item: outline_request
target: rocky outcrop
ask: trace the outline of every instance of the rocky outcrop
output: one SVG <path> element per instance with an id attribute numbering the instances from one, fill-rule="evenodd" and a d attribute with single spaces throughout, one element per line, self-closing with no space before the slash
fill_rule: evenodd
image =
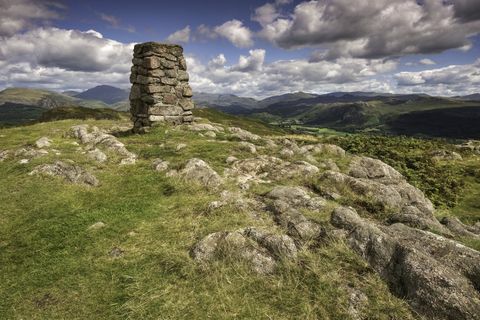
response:
<path id="1" fill-rule="evenodd" d="M 243 231 L 236 231 L 232 232 L 220 232 L 209 234 L 195 245 L 190 252 L 193 259 L 201 263 L 207 263 L 224 256 L 228 256 L 232 258 L 242 260 L 249 264 L 253 271 L 260 274 L 265 274 L 272 273 L 275 269 L 276 264 L 272 255 L 265 249 L 255 245 L 254 241 L 251 240 L 244 236 Z"/>
<path id="2" fill-rule="evenodd" d="M 243 141 L 257 141 L 261 140 L 261 137 L 246 130 L 236 127 L 229 127 L 228 130 L 232 135 L 232 136 L 237 138 Z"/>
<path id="3" fill-rule="evenodd" d="M 340 194 L 346 188 L 358 196 L 369 198 L 383 206 L 385 210 L 389 210 L 396 213 L 389 217 L 391 223 L 400 222 L 424 229 L 431 229 L 446 234 L 450 234 L 450 232 L 440 224 L 434 216 L 434 209 L 433 205 L 420 190 L 409 184 L 401 174 L 393 168 L 379 160 L 373 159 L 366 157 L 355 157 L 350 164 L 348 175 L 338 172 L 328 171 L 323 174 L 321 180 L 334 187 Z"/>
<path id="4" fill-rule="evenodd" d="M 36 158 L 44 156 L 48 154 L 48 151 L 44 149 L 37 149 L 30 146 L 26 146 L 26 147 L 16 150 L 14 154 L 15 157 L 20 157 L 29 159 Z"/>
<path id="5" fill-rule="evenodd" d="M 213 233 L 208 235 L 198 242 L 192 249 L 190 253 L 193 259 L 201 263 L 207 263 L 220 258 L 228 257 L 244 261 L 249 264 L 253 271 L 260 274 L 268 274 L 274 272 L 277 262 L 282 259 L 295 259 L 297 255 L 297 248 L 293 240 L 289 237 L 285 235 L 279 235 L 266 232 L 253 228 L 248 228 L 231 232 L 226 231 Z"/>
<path id="6" fill-rule="evenodd" d="M 130 110 L 134 124 L 134 131 L 140 132 L 157 122 L 165 122 L 174 124 L 189 123 L 193 121 L 192 110 L 194 106 L 192 98 L 192 90 L 188 83 L 189 77 L 182 46 L 150 42 L 135 45 L 130 78 L 132 85 L 130 96 Z"/>
<path id="7" fill-rule="evenodd" d="M 442 224 L 449 230 L 454 234 L 457 236 L 462 237 L 480 238 L 480 230 L 474 227 L 465 225 L 459 219 L 455 217 L 444 217 L 441 221 Z"/>
<path id="8" fill-rule="evenodd" d="M 304 161 L 292 162 L 285 161 L 279 158 L 271 156 L 260 155 L 256 157 L 236 161 L 231 164 L 231 168 L 227 168 L 225 171 L 225 176 L 236 180 L 239 185 L 244 189 L 248 189 L 251 183 L 263 183 L 302 176 L 303 177 L 312 177 L 320 171 L 316 166 Z"/>
<path id="9" fill-rule="evenodd" d="M 90 173 L 81 167 L 76 165 L 70 164 L 61 161 L 57 161 L 52 164 L 46 164 L 40 165 L 34 168 L 35 169 L 28 174 L 31 175 L 45 175 L 62 177 L 67 181 L 71 183 L 79 184 L 83 184 L 91 186 L 97 186 L 99 183 L 98 179 Z"/>
<path id="10" fill-rule="evenodd" d="M 280 200 L 286 203 L 291 206 L 296 207 L 301 207 L 306 208 L 312 210 L 319 210 L 323 208 L 326 204 L 325 200 L 317 196 L 312 195 L 304 189 L 300 187 L 284 186 L 277 186 L 265 195 L 269 198 L 275 200 Z"/>
<path id="11" fill-rule="evenodd" d="M 82 144 L 86 145 L 87 150 L 94 150 L 99 147 L 102 147 L 118 155 L 121 158 L 120 165 L 135 164 L 137 156 L 133 153 L 127 150 L 124 144 L 118 140 L 115 136 L 106 133 L 102 131 L 96 127 L 92 127 L 90 131 L 88 125 L 78 125 L 72 127 L 69 132 L 69 136 L 74 138 L 79 139 Z"/>
<path id="12" fill-rule="evenodd" d="M 179 172 L 182 177 L 187 181 L 191 181 L 199 184 L 209 189 L 215 189 L 223 183 L 223 179 L 219 176 L 217 172 L 212 169 L 206 162 L 200 159 L 194 158 L 189 160 L 183 169 Z"/>
<path id="13" fill-rule="evenodd" d="M 366 260 L 371 266 L 388 284 L 392 292 L 398 296 L 405 299 L 415 311 L 430 319 L 477 319 L 480 312 L 480 299 L 478 282 L 480 278 L 480 253 L 437 235 L 400 224 L 396 224 L 389 226 L 382 226 L 361 218 L 352 208 L 340 207 L 332 213 L 331 222 L 334 226 L 347 231 L 347 241 L 351 248 Z"/>
<path id="14" fill-rule="evenodd" d="M 223 132 L 224 130 L 224 128 L 218 125 L 216 125 L 208 123 L 193 123 L 189 125 L 185 125 L 184 128 L 191 131 L 206 131 L 219 132 Z"/>
<path id="15" fill-rule="evenodd" d="M 50 146 L 52 142 L 51 141 L 48 137 L 42 137 L 35 142 L 35 146 L 38 148 L 43 148 L 48 147 Z"/>
<path id="16" fill-rule="evenodd" d="M 432 160 L 437 161 L 450 161 L 461 160 L 463 159 L 461 155 L 458 153 L 453 151 L 445 150 L 435 150 L 437 151 L 433 151 L 430 155 L 432 156 Z"/>
<path id="17" fill-rule="evenodd" d="M 326 231 L 321 225 L 305 217 L 298 209 L 298 207 L 291 206 L 288 202 L 281 200 L 275 200 L 271 206 L 270 209 L 274 215 L 274 221 L 286 231 L 288 235 L 296 239 L 301 243 L 308 241 L 313 241 L 317 242 L 320 241 L 326 237 Z"/>

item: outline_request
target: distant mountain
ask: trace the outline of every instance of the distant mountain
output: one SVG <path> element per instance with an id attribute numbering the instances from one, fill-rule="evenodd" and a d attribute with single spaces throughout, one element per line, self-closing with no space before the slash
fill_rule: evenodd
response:
<path id="1" fill-rule="evenodd" d="M 39 107 L 47 109 L 53 108 L 64 105 L 71 104 L 73 103 L 74 99 L 68 96 L 46 90 L 33 89 L 27 88 L 8 88 L 0 92 L 0 104 L 9 103 Z"/>
<path id="2" fill-rule="evenodd" d="M 246 109 L 247 110 L 252 109 L 257 107 L 258 101 L 252 98 L 241 97 L 231 94 L 215 94 L 199 92 L 194 94 L 193 98 L 195 103 L 199 107 L 208 107 L 218 109 L 224 111 L 228 113 L 237 113 L 242 110 Z"/>
<path id="3" fill-rule="evenodd" d="M 106 85 L 100 85 L 75 95 L 74 97 L 85 100 L 95 100 L 103 102 L 107 104 L 114 104 L 128 99 L 129 94 L 129 90 L 126 90 Z"/>
<path id="4" fill-rule="evenodd" d="M 81 91 L 71 90 L 66 90 L 68 91 L 63 91 L 62 94 L 73 97 L 73 96 L 77 95 L 81 93 Z"/>
<path id="5" fill-rule="evenodd" d="M 475 93 L 477 94 L 473 94 L 459 97 L 460 99 L 468 101 L 480 101 L 480 93 Z"/>
<path id="6" fill-rule="evenodd" d="M 309 93 L 301 92 L 297 92 L 293 93 L 288 93 L 286 94 L 269 97 L 259 101 L 259 107 L 266 107 L 273 104 L 280 102 L 287 102 L 296 101 L 304 99 L 311 99 L 317 97 L 318 97 L 318 95 Z"/>

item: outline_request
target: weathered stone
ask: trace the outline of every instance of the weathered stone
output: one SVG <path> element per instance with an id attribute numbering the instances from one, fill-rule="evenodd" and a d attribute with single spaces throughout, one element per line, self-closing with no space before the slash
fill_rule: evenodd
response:
<path id="1" fill-rule="evenodd" d="M 177 106 L 170 105 L 166 104 L 168 105 L 157 105 L 149 108 L 148 113 L 151 115 L 172 116 L 180 114 L 183 112 L 183 109 Z"/>
<path id="2" fill-rule="evenodd" d="M 161 81 L 157 78 L 146 76 L 141 75 L 137 75 L 136 80 L 133 82 L 144 85 L 149 84 L 155 84 L 160 82 Z"/>
<path id="3" fill-rule="evenodd" d="M 168 86 L 162 85 L 158 85 L 152 84 L 154 85 L 149 85 L 145 87 L 145 91 L 148 93 L 166 93 L 170 92 L 171 88 Z"/>
<path id="4" fill-rule="evenodd" d="M 280 156 L 283 158 L 289 159 L 287 158 L 292 158 L 295 154 L 291 149 L 287 148 L 283 148 L 280 152 Z"/>
<path id="5" fill-rule="evenodd" d="M 170 163 L 167 161 L 160 159 L 155 159 L 153 162 L 153 167 L 155 171 L 162 172 L 167 170 L 169 166 Z"/>
<path id="6" fill-rule="evenodd" d="M 324 199 L 316 196 L 312 196 L 305 190 L 299 187 L 281 186 L 276 186 L 273 190 L 268 193 L 267 196 L 268 197 L 275 200 L 280 200 L 285 202 L 291 206 L 296 207 L 302 207 L 313 210 L 319 210 L 325 207 L 326 203 Z"/>
<path id="7" fill-rule="evenodd" d="M 95 148 L 95 149 L 88 152 L 87 155 L 92 159 L 98 162 L 102 163 L 106 161 L 107 159 L 107 158 L 106 154 L 97 148 Z"/>
<path id="8" fill-rule="evenodd" d="M 179 102 L 179 104 L 185 111 L 194 109 L 194 104 L 192 100 L 190 99 L 181 99 Z"/>
<path id="9" fill-rule="evenodd" d="M 204 161 L 200 159 L 194 158 L 189 160 L 184 168 L 180 172 L 184 179 L 188 181 L 192 181 L 200 184 L 204 186 L 209 189 L 214 189 L 218 187 L 223 183 L 223 179 Z"/>
<path id="10" fill-rule="evenodd" d="M 165 59 L 161 59 L 161 66 L 166 69 L 174 69 L 175 65 L 175 63 L 171 61 Z"/>
<path id="11" fill-rule="evenodd" d="M 236 127 L 229 127 L 228 129 L 232 134 L 232 136 L 236 137 L 241 140 L 246 141 L 244 140 L 255 141 L 261 140 L 261 137 L 246 130 Z"/>
<path id="12" fill-rule="evenodd" d="M 173 86 L 177 85 L 178 81 L 179 80 L 172 78 L 164 77 L 160 79 L 160 82 L 165 85 Z"/>
<path id="13" fill-rule="evenodd" d="M 352 208 L 336 208 L 332 214 L 331 223 L 335 226 L 348 231 L 346 236 L 349 246 L 369 263 L 372 268 L 387 282 L 392 293 L 406 300 L 414 310 L 428 319 L 461 319 L 472 320 L 477 319 L 480 312 L 480 296 L 478 290 L 480 282 L 480 253 L 455 242 L 429 232 L 411 228 L 402 224 L 395 224 L 391 226 L 378 226 L 372 222 L 362 219 Z"/>
<path id="14" fill-rule="evenodd" d="M 254 272 L 261 274 L 268 274 L 274 271 L 276 264 L 274 257 L 265 249 L 261 249 L 254 245 L 253 241 L 244 235 L 242 231 L 236 231 L 234 232 L 219 232 L 208 235 L 196 244 L 190 252 L 193 259 L 201 263 L 207 263 L 215 259 L 226 255 L 247 262 Z"/>
<path id="15" fill-rule="evenodd" d="M 179 70 L 178 73 L 178 80 L 181 81 L 188 81 L 189 79 L 189 75 L 186 71 L 182 70 Z"/>
<path id="16" fill-rule="evenodd" d="M 441 223 L 447 227 L 452 233 L 458 236 L 463 237 L 480 238 L 480 236 L 478 232 L 476 232 L 475 228 L 464 225 L 458 218 L 454 217 L 444 217 L 441 221 Z"/>
<path id="17" fill-rule="evenodd" d="M 183 96 L 186 97 L 191 97 L 193 96 L 193 92 L 190 86 L 186 85 L 188 86 L 184 86 L 183 91 Z"/>
<path id="18" fill-rule="evenodd" d="M 169 53 L 164 53 L 166 54 L 162 54 L 162 58 L 163 57 L 168 60 L 173 61 L 175 61 L 173 62 L 177 61 L 177 57 L 176 56 Z"/>
<path id="19" fill-rule="evenodd" d="M 141 91 L 141 87 L 137 84 L 133 84 L 131 88 L 131 89 L 129 97 L 130 100 L 133 100 L 141 98 L 142 93 Z"/>
<path id="20" fill-rule="evenodd" d="M 80 140 L 82 144 L 86 144 L 91 147 L 102 146 L 113 152 L 117 154 L 121 157 L 121 164 L 131 164 L 135 163 L 137 156 L 133 153 L 127 150 L 124 144 L 120 142 L 117 138 L 110 134 L 104 133 L 94 126 L 89 134 L 88 130 L 89 126 L 87 125 L 79 125 L 77 126 L 73 126 L 70 130 L 69 135 Z"/>
<path id="21" fill-rule="evenodd" d="M 187 66 L 186 61 L 182 56 L 179 60 L 179 65 L 180 69 L 185 71 L 187 70 Z"/>
<path id="22" fill-rule="evenodd" d="M 178 74 L 177 70 L 173 69 L 166 69 L 164 72 L 166 77 L 174 78 L 178 78 Z M 180 80 L 179 78 L 178 80 Z"/>
<path id="23" fill-rule="evenodd" d="M 175 95 L 171 93 L 165 93 L 163 99 L 163 103 L 169 105 L 176 105 L 178 100 L 176 96 L 177 95 Z M 183 109 L 181 108 L 179 108 L 177 114 L 181 114 L 183 113 Z"/>
<path id="24" fill-rule="evenodd" d="M 82 168 L 78 166 L 69 164 L 59 161 L 58 161 L 53 164 L 46 164 L 35 167 L 35 169 L 28 174 L 31 175 L 41 175 L 39 174 L 54 176 L 58 176 L 63 178 L 69 182 L 79 184 L 84 184 L 92 186 L 97 186 L 99 183 L 96 177 Z"/>
<path id="25" fill-rule="evenodd" d="M 163 65 L 158 57 L 154 56 L 148 56 L 150 57 L 146 57 L 143 61 L 144 61 L 143 66 L 148 69 L 156 69 Z"/>
<path id="26" fill-rule="evenodd" d="M 49 147 L 51 144 L 51 140 L 46 137 L 42 137 L 35 142 L 35 146 L 38 148 L 42 148 Z"/>
<path id="27" fill-rule="evenodd" d="M 154 70 L 147 70 L 145 75 L 149 77 L 158 78 L 164 77 L 165 75 L 165 71 L 161 69 L 156 69 Z"/>
<path id="28" fill-rule="evenodd" d="M 255 154 L 257 152 L 256 148 L 254 144 L 247 142 L 243 141 L 239 143 L 239 149 L 242 150 L 247 151 L 247 152 Z"/>

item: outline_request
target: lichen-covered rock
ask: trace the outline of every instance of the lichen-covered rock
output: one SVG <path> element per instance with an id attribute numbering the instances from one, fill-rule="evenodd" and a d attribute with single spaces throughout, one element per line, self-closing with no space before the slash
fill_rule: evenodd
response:
<path id="1" fill-rule="evenodd" d="M 284 186 L 275 186 L 266 196 L 272 199 L 283 201 L 294 207 L 302 207 L 307 208 L 313 210 L 319 210 L 323 208 L 326 204 L 325 200 L 321 198 L 316 196 L 312 196 L 304 189 L 300 187 Z"/>
<path id="2" fill-rule="evenodd" d="M 312 240 L 316 241 L 320 240 L 326 236 L 325 229 L 317 223 L 307 218 L 296 208 L 284 201 L 280 200 L 275 200 L 270 210 L 274 213 L 274 218 L 275 222 L 287 231 L 287 234 L 300 241 L 305 241 Z"/>
<path id="3" fill-rule="evenodd" d="M 106 161 L 107 159 L 107 158 L 106 154 L 97 148 L 94 149 L 89 151 L 88 150 L 87 154 L 90 158 L 97 162 L 102 163 Z"/>
<path id="4" fill-rule="evenodd" d="M 48 164 L 40 165 L 34 168 L 35 169 L 28 174 L 31 175 L 39 175 L 37 174 L 45 175 L 56 176 L 64 178 L 66 181 L 77 184 L 84 184 L 92 186 L 97 186 L 99 182 L 96 177 L 84 169 L 78 166 L 69 164 L 59 161 L 58 161 L 53 164 Z"/>
<path id="5" fill-rule="evenodd" d="M 191 131 L 207 131 L 218 132 L 223 131 L 223 128 L 219 126 L 215 126 L 211 124 L 207 123 L 193 123 L 191 124 L 185 127 L 185 128 Z"/>
<path id="6" fill-rule="evenodd" d="M 177 151 L 179 151 L 187 147 L 188 146 L 184 143 L 181 143 L 177 145 L 175 149 Z"/>
<path id="7" fill-rule="evenodd" d="M 169 166 L 170 163 L 167 161 L 158 158 L 153 161 L 153 167 L 155 171 L 162 172 L 167 170 Z"/>
<path id="8" fill-rule="evenodd" d="M 354 157 L 350 164 L 349 175 L 355 178 L 360 178 L 372 180 L 386 185 L 391 184 L 398 184 L 401 182 L 405 181 L 404 177 L 396 170 L 390 166 L 377 159 L 373 159 L 368 157 Z"/>
<path id="9" fill-rule="evenodd" d="M 260 274 L 268 274 L 273 272 L 276 266 L 276 262 L 272 255 L 265 249 L 255 245 L 253 241 L 244 236 L 242 231 L 237 231 L 233 232 L 219 232 L 208 235 L 197 243 L 190 252 L 193 259 L 202 263 L 207 263 L 215 259 L 221 255 L 223 256 L 227 255 L 244 261 L 249 264 L 253 271 Z"/>
<path id="10" fill-rule="evenodd" d="M 338 172 L 331 171 L 327 171 L 322 175 L 321 180 L 333 187 L 340 193 L 347 188 L 358 196 L 367 197 L 383 205 L 385 207 L 398 213 L 391 218 L 393 222 L 403 222 L 417 227 L 421 225 L 446 234 L 451 233 L 439 223 L 433 215 L 434 209 L 433 205 L 427 197 L 417 188 L 409 184 L 399 172 L 379 160 L 363 157 L 355 157 L 350 164 L 349 175 Z M 415 215 L 419 219 L 414 219 Z"/>
<path id="11" fill-rule="evenodd" d="M 243 141 L 256 141 L 261 140 L 261 137 L 246 130 L 236 127 L 229 127 L 228 130 L 232 135 L 233 136 Z"/>
<path id="12" fill-rule="evenodd" d="M 310 151 L 313 153 L 328 154 L 339 157 L 345 157 L 346 153 L 345 150 L 338 146 L 331 144 L 316 144 Z"/>
<path id="13" fill-rule="evenodd" d="M 249 158 L 233 162 L 231 168 L 225 169 L 225 176 L 236 179 L 238 184 L 243 185 L 247 190 L 250 183 L 265 183 L 267 182 L 283 180 L 295 177 L 310 177 L 315 175 L 320 171 L 317 167 L 307 162 L 300 161 L 292 163 L 273 156 L 260 155 L 254 158 Z"/>
<path id="14" fill-rule="evenodd" d="M 231 164 L 237 161 L 239 161 L 237 160 L 239 159 L 234 156 L 228 156 L 226 160 L 224 161 L 228 164 Z"/>
<path id="15" fill-rule="evenodd" d="M 462 156 L 458 153 L 453 151 L 443 150 L 436 150 L 430 153 L 431 157 L 432 155 L 432 160 L 437 161 L 454 161 L 463 160 Z"/>
<path id="16" fill-rule="evenodd" d="M 35 145 L 36 147 L 41 149 L 42 148 L 49 147 L 51 144 L 51 140 L 47 137 L 43 137 L 39 139 L 35 142 Z"/>
<path id="17" fill-rule="evenodd" d="M 444 217 L 441 221 L 442 224 L 454 234 L 458 236 L 463 237 L 480 238 L 480 234 L 476 228 L 464 225 L 458 218 L 454 217 Z"/>
<path id="18" fill-rule="evenodd" d="M 216 134 L 214 131 L 208 131 L 204 133 L 204 136 L 210 138 L 216 138 L 217 135 Z"/>
<path id="19" fill-rule="evenodd" d="M 415 311 L 430 319 L 462 319 L 475 320 L 480 313 L 480 296 L 477 290 L 480 273 L 480 253 L 472 249 L 467 248 L 453 241 L 425 231 L 414 229 L 402 224 L 395 224 L 391 226 L 378 226 L 374 223 L 363 219 L 352 209 L 340 207 L 333 211 L 331 221 L 334 226 L 348 231 L 347 240 L 350 247 L 366 260 L 371 266 L 387 283 L 394 294 L 405 299 Z"/>
<path id="20" fill-rule="evenodd" d="M 239 143 L 239 149 L 242 150 L 246 151 L 253 154 L 257 153 L 257 150 L 255 145 L 251 143 L 244 141 L 243 141 Z"/>
<path id="21" fill-rule="evenodd" d="M 294 157 L 295 154 L 294 151 L 288 148 L 284 148 L 279 152 L 281 153 L 279 153 L 281 157 L 286 159 Z"/>
<path id="22" fill-rule="evenodd" d="M 43 149 L 37 149 L 30 147 L 25 147 L 19 149 L 15 151 L 14 156 L 18 158 L 19 157 L 30 159 L 44 156 L 48 154 L 48 151 Z"/>
<path id="23" fill-rule="evenodd" d="M 217 172 L 212 169 L 206 162 L 200 159 L 194 158 L 189 160 L 184 168 L 179 172 L 185 180 L 194 182 L 202 185 L 209 189 L 214 189 L 218 187 L 223 183 L 223 179 L 219 176 Z"/>
<path id="24" fill-rule="evenodd" d="M 106 133 L 102 131 L 95 127 L 94 126 L 89 134 L 89 125 L 78 125 L 72 127 L 69 132 L 69 136 L 80 140 L 81 143 L 87 145 L 88 148 L 93 149 L 97 147 L 103 147 L 112 152 L 117 154 L 121 159 L 120 164 L 124 165 L 129 164 L 135 164 L 137 156 L 133 153 L 127 150 L 124 144 L 118 140 L 115 136 Z"/>
<path id="25" fill-rule="evenodd" d="M 293 239 L 289 236 L 285 235 L 274 234 L 262 231 L 255 228 L 249 227 L 244 230 L 243 234 L 257 242 L 261 246 L 265 248 L 274 256 L 279 259 L 295 259 L 297 256 L 298 250 Z"/>

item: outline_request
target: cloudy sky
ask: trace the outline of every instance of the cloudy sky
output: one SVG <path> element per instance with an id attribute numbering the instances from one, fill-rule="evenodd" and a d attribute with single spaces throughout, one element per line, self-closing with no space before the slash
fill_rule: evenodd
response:
<path id="1" fill-rule="evenodd" d="M 323 93 L 335 91 L 370 91 L 404 93 L 419 92 L 447 96 L 480 92 L 480 0 L 327 0 L 307 1 L 273 0 L 269 2 L 252 0 L 166 1 L 122 0 L 110 1 L 0 0 L 0 89 L 8 87 L 34 87 L 61 91 L 69 89 L 82 90 L 101 84 L 107 84 L 127 88 L 133 45 L 138 42 L 153 41 L 171 42 L 183 45 L 194 90 L 215 93 L 232 93 L 243 96 L 262 97 L 296 91 Z"/>

